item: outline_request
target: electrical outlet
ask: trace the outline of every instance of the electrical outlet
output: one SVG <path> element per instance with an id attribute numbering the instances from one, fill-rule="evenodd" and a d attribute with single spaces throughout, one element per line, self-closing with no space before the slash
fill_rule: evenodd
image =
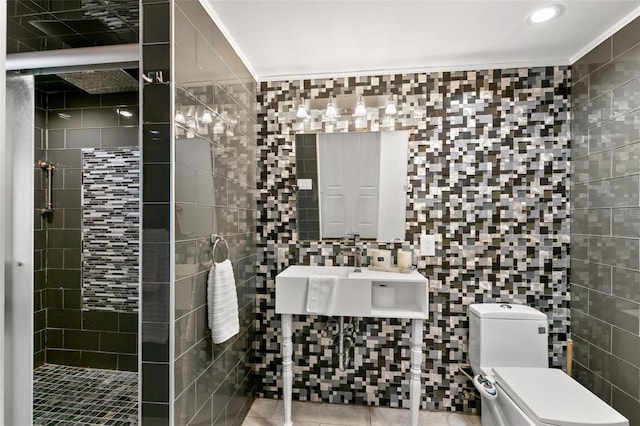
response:
<path id="1" fill-rule="evenodd" d="M 298 189 L 301 190 L 312 190 L 313 188 L 313 183 L 312 179 L 298 179 L 297 181 Z"/>
<path id="2" fill-rule="evenodd" d="M 420 239 L 420 248 L 421 256 L 435 256 L 435 235 L 421 234 Z"/>

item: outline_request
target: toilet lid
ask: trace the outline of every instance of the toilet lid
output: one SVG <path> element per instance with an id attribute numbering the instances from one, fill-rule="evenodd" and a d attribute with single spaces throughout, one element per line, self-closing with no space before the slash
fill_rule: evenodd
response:
<path id="1" fill-rule="evenodd" d="M 522 367 L 497 367 L 493 369 L 496 376 L 496 381 L 517 404 L 540 422 L 560 426 L 585 426 L 589 425 L 610 426 L 628 426 L 628 421 L 610 406 L 559 369 Z"/>

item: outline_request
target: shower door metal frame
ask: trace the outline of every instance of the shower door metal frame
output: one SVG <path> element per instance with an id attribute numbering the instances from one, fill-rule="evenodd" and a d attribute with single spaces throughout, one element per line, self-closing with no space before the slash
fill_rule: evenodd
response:
<path id="1" fill-rule="evenodd" d="M 4 268 L 4 356 L 3 372 L 4 378 L 4 411 L 3 424 L 20 425 L 31 424 L 33 416 L 33 376 L 34 270 L 34 199 L 35 89 L 33 74 L 22 73 L 6 77 L 5 140 L 5 156 L 2 168 L 4 192 L 3 196 L 4 216 L 3 230 Z"/>
<path id="2" fill-rule="evenodd" d="M 5 381 L 4 371 L 5 367 L 4 354 L 5 341 L 4 336 L 5 320 L 4 322 L 5 306 L 4 290 L 5 288 L 5 249 L 4 244 L 6 231 L 5 226 L 6 209 L 4 185 L 0 184 L 0 222 L 0 332 L 0 422 L 4 423 L 4 385 Z M 6 0 L 0 0 L 0 88 L 6 88 L 6 47 L 7 25 L 7 4 Z M 0 114 L 0 170 L 3 170 L 6 162 L 6 155 L 5 148 L 6 144 L 5 125 L 6 121 L 5 116 L 6 107 Z M 0 106 L 6 106 L 6 90 L 0 90 Z"/>

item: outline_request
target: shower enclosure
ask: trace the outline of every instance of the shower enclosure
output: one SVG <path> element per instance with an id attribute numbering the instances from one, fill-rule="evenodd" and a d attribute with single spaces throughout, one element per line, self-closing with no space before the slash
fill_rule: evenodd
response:
<path id="1" fill-rule="evenodd" d="M 38 70 L 38 76 L 25 71 L 7 76 L 7 135 L 10 170 L 5 170 L 6 188 L 12 195 L 12 234 L 6 236 L 12 254 L 7 291 L 7 326 L 5 356 L 12 367 L 5 375 L 5 417 L 11 424 L 47 425 L 60 423 L 128 425 L 138 423 L 138 325 L 140 258 L 140 174 L 138 70 L 101 65 L 94 70 L 84 65 L 78 74 L 70 74 L 71 69 Z"/>

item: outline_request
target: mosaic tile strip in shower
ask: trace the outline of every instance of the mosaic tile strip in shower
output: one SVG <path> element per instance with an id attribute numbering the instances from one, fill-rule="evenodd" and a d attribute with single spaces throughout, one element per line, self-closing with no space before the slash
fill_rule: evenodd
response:
<path id="1" fill-rule="evenodd" d="M 550 365 L 563 367 L 565 346 L 569 331 L 569 290 L 567 284 L 569 238 L 568 194 L 569 178 L 569 67 L 541 67 L 527 69 L 506 69 L 262 82 L 259 98 L 259 211 L 259 257 L 256 359 L 258 396 L 278 398 L 281 390 L 280 317 L 275 314 L 275 275 L 292 264 L 336 265 L 340 243 L 327 241 L 298 241 L 294 185 L 296 181 L 295 130 L 312 128 L 296 121 L 289 112 L 296 99 L 314 100 L 347 94 L 368 96 L 393 94 L 400 106 L 394 129 L 410 131 L 405 242 L 392 244 L 362 242 L 364 254 L 379 247 L 408 250 L 417 249 L 421 232 L 436 234 L 436 256 L 417 258 L 418 270 L 430 279 L 429 307 L 430 317 L 425 326 L 422 407 L 431 410 L 471 411 L 478 405 L 465 394 L 473 391 L 472 384 L 456 370 L 459 364 L 467 363 L 468 305 L 481 302 L 510 302 L 530 305 L 548 314 Z M 352 364 L 344 373 L 339 370 L 326 317 L 298 316 L 294 318 L 294 398 L 302 400 L 408 407 L 409 395 L 410 322 L 404 320 L 356 318 Z"/>
<path id="2" fill-rule="evenodd" d="M 80 425 L 134 426 L 138 424 L 138 395 L 137 372 L 119 372 L 108 370 L 100 370 L 48 364 L 34 370 L 34 398 L 33 407 L 34 415 L 33 422 L 34 426 L 65 425 L 63 426 Z"/>
<path id="3" fill-rule="evenodd" d="M 139 151 L 131 148 L 105 149 L 90 149 L 82 149 L 82 249 L 83 263 L 82 267 L 83 303 L 83 310 L 104 310 L 124 312 L 138 312 L 139 238 L 140 215 L 139 210 L 140 178 L 140 158 Z"/>

